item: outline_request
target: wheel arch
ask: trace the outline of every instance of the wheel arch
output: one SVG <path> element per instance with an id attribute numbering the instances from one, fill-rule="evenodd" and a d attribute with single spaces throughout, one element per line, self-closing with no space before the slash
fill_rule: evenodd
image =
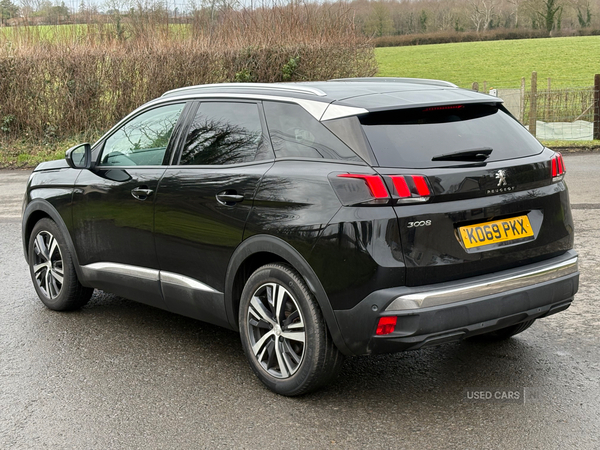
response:
<path id="1" fill-rule="evenodd" d="M 43 199 L 33 199 L 27 206 L 23 214 L 22 225 L 22 238 L 24 255 L 27 262 L 29 257 L 28 253 L 29 243 L 31 233 L 37 222 L 44 218 L 50 219 L 56 223 L 66 242 L 73 261 L 74 266 L 80 283 L 85 286 L 90 286 L 85 283 L 83 274 L 80 267 L 76 251 L 68 229 L 62 217 L 52 204 Z"/>
<path id="2" fill-rule="evenodd" d="M 344 341 L 333 310 L 329 302 L 328 297 L 321 283 L 309 264 L 299 252 L 288 243 L 277 237 L 266 235 L 255 235 L 245 240 L 235 251 L 230 260 L 226 274 L 225 287 L 225 306 L 229 323 L 234 330 L 239 330 L 238 315 L 241 293 L 246 281 L 255 270 L 264 265 L 275 262 L 287 263 L 292 267 L 302 276 L 311 292 L 315 296 L 334 342 L 340 351 L 347 355 L 351 354 Z"/>

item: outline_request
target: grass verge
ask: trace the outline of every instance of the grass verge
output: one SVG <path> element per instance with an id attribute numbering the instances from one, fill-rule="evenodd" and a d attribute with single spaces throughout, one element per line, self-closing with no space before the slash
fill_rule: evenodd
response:
<path id="1" fill-rule="evenodd" d="M 46 142 L 10 141 L 4 140 L 0 140 L 0 169 L 11 169 L 32 168 L 42 162 L 60 159 L 64 158 L 66 150 L 75 145 L 84 142 L 94 142 L 94 139 L 86 139 L 83 137 L 72 137 L 62 140 L 58 140 Z"/>
<path id="2" fill-rule="evenodd" d="M 550 141 L 541 141 L 543 145 L 551 149 L 563 152 L 600 152 L 600 140 L 584 141 L 577 141 L 555 140 Z"/>

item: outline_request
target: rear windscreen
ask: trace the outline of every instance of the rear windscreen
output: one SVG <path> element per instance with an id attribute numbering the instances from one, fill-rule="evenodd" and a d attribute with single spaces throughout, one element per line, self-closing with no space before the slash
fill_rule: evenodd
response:
<path id="1" fill-rule="evenodd" d="M 380 166 L 389 167 L 423 168 L 452 166 L 466 162 L 431 160 L 439 156 L 481 149 L 493 149 L 486 162 L 517 158 L 538 154 L 543 150 L 543 146 L 522 126 L 499 106 L 488 104 L 470 104 L 465 105 L 450 105 L 411 109 L 392 110 L 370 113 L 359 118 L 368 140 Z"/>

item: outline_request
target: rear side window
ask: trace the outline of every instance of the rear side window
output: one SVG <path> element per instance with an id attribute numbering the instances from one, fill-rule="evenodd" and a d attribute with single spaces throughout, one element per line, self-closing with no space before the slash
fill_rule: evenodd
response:
<path id="1" fill-rule="evenodd" d="M 258 106 L 254 103 L 218 102 L 205 102 L 200 104 L 192 124 L 188 132 L 180 160 L 181 165 L 225 165 L 243 163 L 272 157 L 272 153 L 266 144 L 264 139 Z"/>
<path id="2" fill-rule="evenodd" d="M 329 159 L 351 161 L 362 161 L 359 157 L 346 145 L 317 120 L 299 105 L 275 102 L 264 102 L 264 108 L 272 144 L 277 158 L 292 157 Z"/>
<path id="3" fill-rule="evenodd" d="M 486 162 L 531 156 L 541 152 L 544 148 L 529 132 L 507 113 L 496 105 L 484 104 L 453 105 L 375 112 L 359 117 L 361 124 L 380 166 L 389 167 L 422 168 L 450 166 L 461 163 L 445 161 L 431 161 L 437 156 L 479 149 L 493 149 Z"/>

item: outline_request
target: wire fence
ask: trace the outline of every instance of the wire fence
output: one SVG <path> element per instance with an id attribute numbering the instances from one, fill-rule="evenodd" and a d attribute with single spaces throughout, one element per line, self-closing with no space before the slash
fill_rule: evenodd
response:
<path id="1" fill-rule="evenodd" d="M 589 87 L 571 88 L 552 88 L 552 79 L 546 79 L 543 86 L 537 85 L 537 75 L 534 71 L 528 87 L 523 77 L 520 89 L 491 89 L 489 93 L 502 99 L 506 108 L 540 140 L 585 140 L 600 139 L 600 110 L 599 105 L 600 79 L 598 75 L 593 79 L 589 79 Z M 473 89 L 478 90 L 479 86 L 474 82 Z"/>

